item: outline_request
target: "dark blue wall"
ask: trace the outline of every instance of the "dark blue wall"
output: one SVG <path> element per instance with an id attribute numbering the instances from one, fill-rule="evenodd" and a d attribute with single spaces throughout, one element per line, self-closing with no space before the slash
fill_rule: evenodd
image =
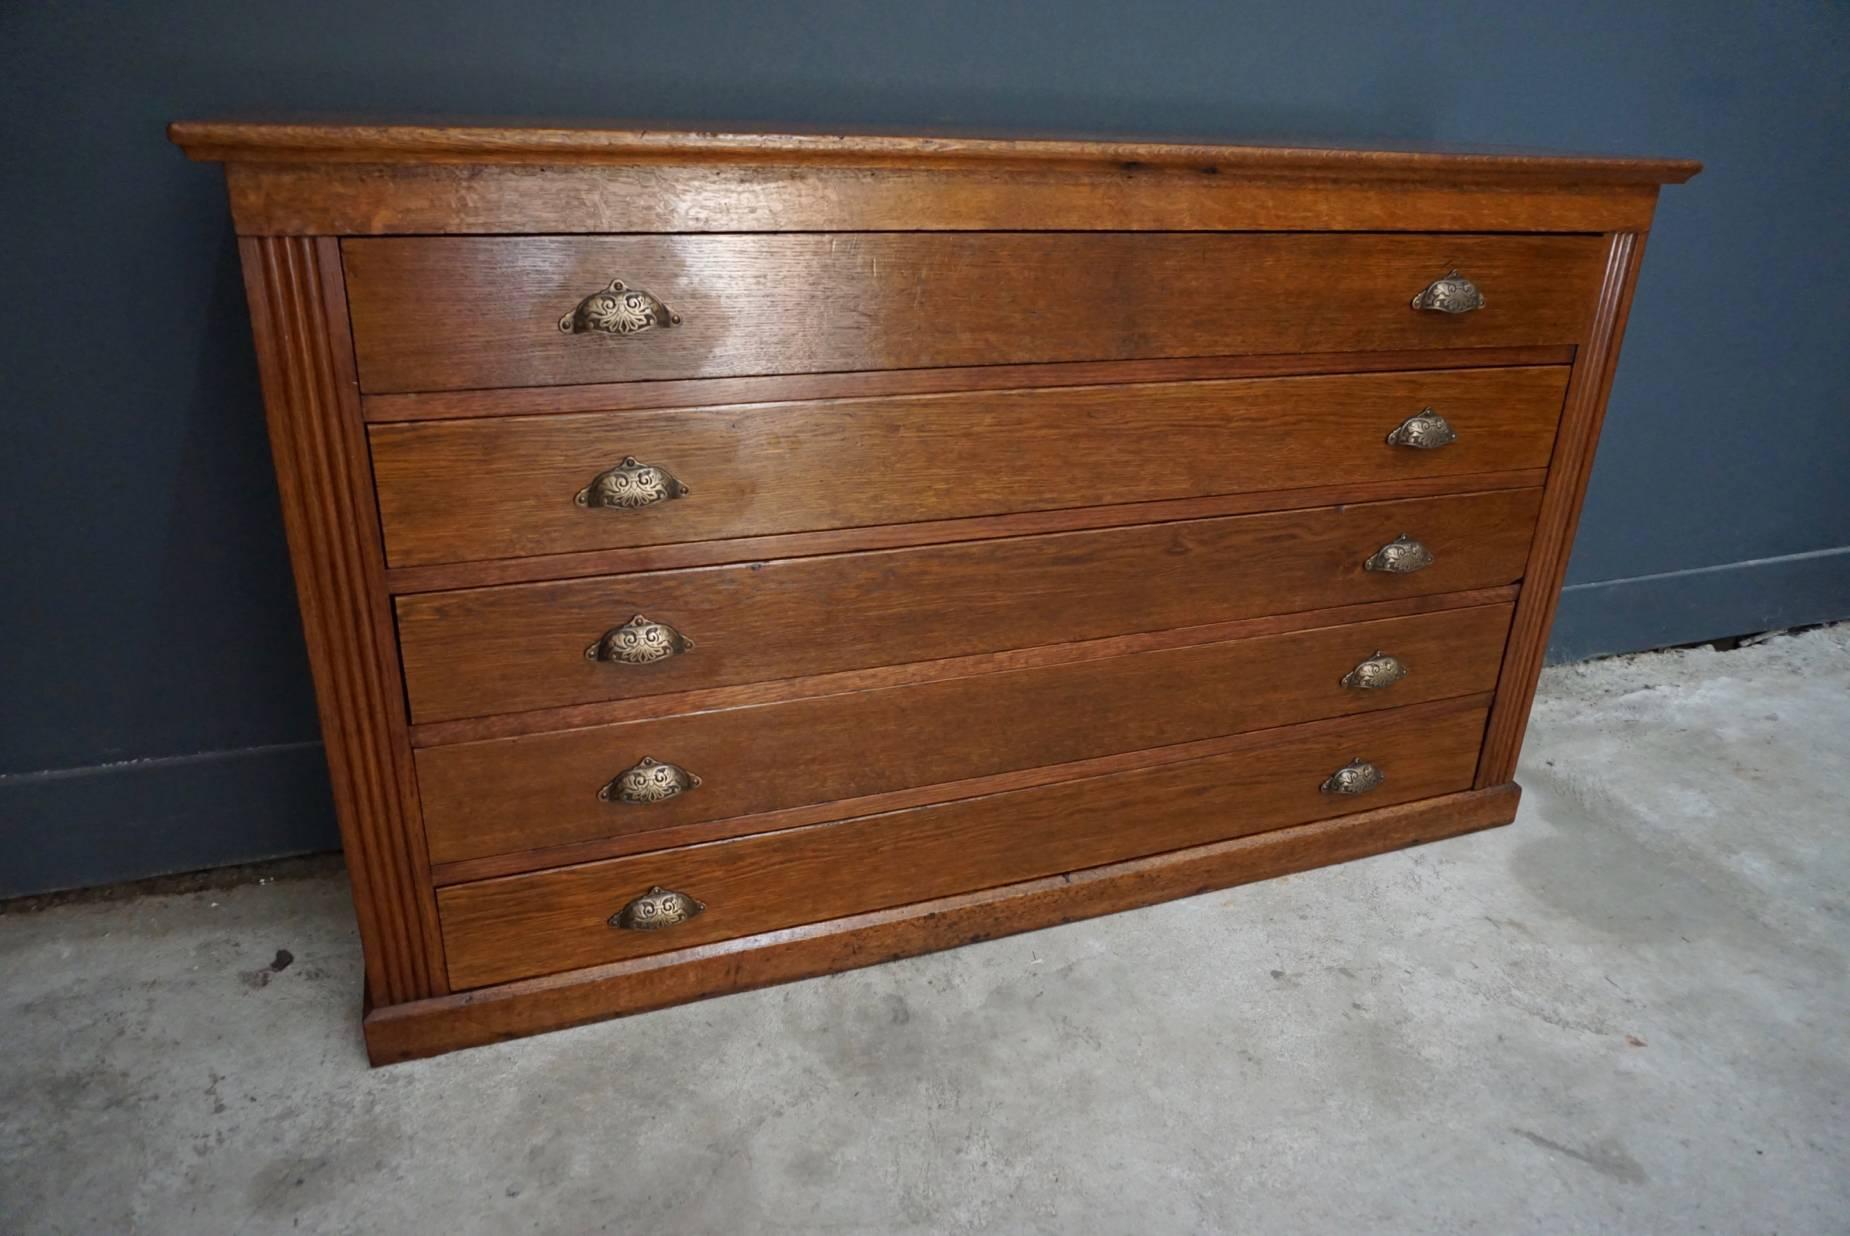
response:
<path id="1" fill-rule="evenodd" d="M 0 893 L 87 883 L 331 846 L 334 836 L 221 180 L 163 142 L 167 120 L 254 110 L 440 113 L 1082 131 L 1239 138 L 1406 139 L 1700 157 L 1708 172 L 1666 193 L 1653 235 L 1557 636 L 1557 656 L 1625 650 L 1850 615 L 1850 426 L 1845 396 L 1850 217 L 1850 7 L 1834 4 L 1488 2 L 1449 5 L 1104 3 L 484 3 L 25 0 L 0 6 L 0 116 L 4 116 L 3 370 L 7 586 L 0 602 Z"/>

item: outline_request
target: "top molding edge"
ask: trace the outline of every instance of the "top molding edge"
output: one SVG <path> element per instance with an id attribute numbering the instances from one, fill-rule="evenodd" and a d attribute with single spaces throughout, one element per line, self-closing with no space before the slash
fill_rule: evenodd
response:
<path id="1" fill-rule="evenodd" d="M 1154 142 L 690 131 L 593 127 L 180 121 L 169 126 L 168 137 L 195 161 L 284 163 L 609 165 L 683 162 L 1015 169 L 1159 170 L 1345 180 L 1389 180 L 1448 175 L 1460 181 L 1574 185 L 1669 184 L 1685 182 L 1701 170 L 1701 163 L 1688 160 L 1520 153 L 1486 153 Z"/>

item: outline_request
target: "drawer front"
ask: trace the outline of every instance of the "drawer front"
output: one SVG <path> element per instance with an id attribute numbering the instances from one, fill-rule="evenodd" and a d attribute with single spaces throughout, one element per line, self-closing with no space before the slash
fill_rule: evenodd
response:
<path id="1" fill-rule="evenodd" d="M 1606 247 L 1599 236 L 1380 235 L 1049 232 L 361 238 L 341 242 L 361 388 L 374 393 L 765 374 L 1211 355 L 1578 343 L 1591 317 Z M 1483 308 L 1459 314 L 1414 309 L 1413 298 L 1455 269 L 1481 290 Z M 579 306 L 617 281 L 646 296 L 636 309 L 578 319 Z M 631 333 L 575 329 L 593 318 Z"/>
<path id="2" fill-rule="evenodd" d="M 1439 713 L 1421 708 L 1415 724 L 1396 711 L 1261 734 L 1229 754 L 799 829 L 452 887 L 437 894 L 451 986 L 458 990 L 650 954 L 1025 880 L 1466 789 L 1471 783 L 1486 714 L 1480 706 Z M 647 931 L 612 925 L 627 905 L 657 887 L 689 897 L 705 908 L 677 925 Z M 1349 797 L 1320 789 L 1333 772 L 1359 757 L 1386 775 L 1378 788 Z"/>
<path id="3" fill-rule="evenodd" d="M 417 565 L 1259 491 L 1546 467 L 1567 381 L 1565 366 L 1107 386 L 373 426 L 370 436 L 388 557 L 394 565 Z M 1443 418 L 1457 438 L 1433 450 L 1388 441 L 1406 420 L 1428 410 Z M 645 491 L 621 466 L 626 457 L 664 470 L 690 492 L 676 499 L 664 482 Z"/>
<path id="4" fill-rule="evenodd" d="M 1508 584 L 1522 575 L 1542 491 L 1533 488 L 906 549 L 414 595 L 397 600 L 402 655 L 413 720 L 421 723 L 800 676 Z M 589 651 L 638 616 L 670 628 L 693 646 L 645 664 L 590 659 Z M 1364 569 L 1372 554 L 1405 533 L 1426 545 L 1436 560 L 1408 575 Z"/>
<path id="5" fill-rule="evenodd" d="M 423 749 L 415 757 L 431 861 L 448 862 L 741 816 L 1207 739 L 1252 730 L 1491 691 L 1495 684 L 1512 607 L 1495 605 L 1135 654 L 1097 660 L 530 736 Z M 669 797 L 606 787 L 647 758 L 698 776 L 699 785 Z M 1381 652 L 1394 657 L 1403 676 L 1385 686 L 1346 684 L 1344 678 Z"/>

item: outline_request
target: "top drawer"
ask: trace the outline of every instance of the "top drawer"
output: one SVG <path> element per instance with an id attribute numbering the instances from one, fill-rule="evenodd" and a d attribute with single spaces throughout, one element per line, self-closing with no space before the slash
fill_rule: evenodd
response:
<path id="1" fill-rule="evenodd" d="M 374 393 L 789 373 L 1192 356 L 1579 343 L 1591 313 L 1603 270 L 1605 243 L 1597 236 L 1136 233 L 852 233 L 530 237 L 360 238 L 342 242 L 361 387 Z M 1413 298 L 1453 269 L 1480 289 L 1483 307 L 1459 314 L 1414 308 Z M 575 316 L 580 305 L 617 280 L 635 304 Z"/>

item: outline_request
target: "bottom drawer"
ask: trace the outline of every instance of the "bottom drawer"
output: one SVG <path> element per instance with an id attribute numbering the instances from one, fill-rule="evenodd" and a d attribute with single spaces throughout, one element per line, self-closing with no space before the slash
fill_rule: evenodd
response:
<path id="1" fill-rule="evenodd" d="M 1487 711 L 1480 697 L 1272 730 L 1231 739 L 1220 754 L 1119 773 L 756 836 L 441 889 L 438 899 L 450 984 L 459 990 L 650 954 L 1051 875 L 1466 789 L 1472 782 Z M 621 924 L 625 907 L 657 886 L 693 898 L 703 909 L 676 925 L 647 930 Z M 1324 791 L 1325 779 L 1355 758 L 1371 762 L 1385 777 L 1376 788 L 1352 796 Z"/>

